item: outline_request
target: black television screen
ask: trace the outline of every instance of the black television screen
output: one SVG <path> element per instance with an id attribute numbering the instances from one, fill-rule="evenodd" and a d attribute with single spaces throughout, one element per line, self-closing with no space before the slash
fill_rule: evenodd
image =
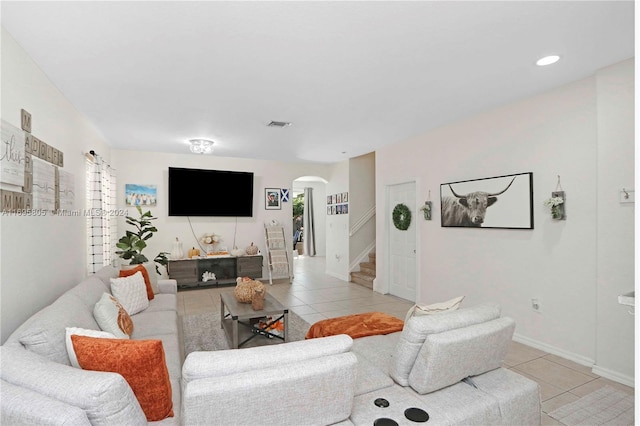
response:
<path id="1" fill-rule="evenodd" d="M 180 168 L 169 167 L 168 176 L 168 216 L 197 216 L 252 217 L 253 209 L 253 173 L 249 172 Z"/>

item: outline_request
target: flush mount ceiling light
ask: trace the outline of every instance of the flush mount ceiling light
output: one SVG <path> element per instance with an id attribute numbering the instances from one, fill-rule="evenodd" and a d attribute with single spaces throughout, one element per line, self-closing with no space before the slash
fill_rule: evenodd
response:
<path id="1" fill-rule="evenodd" d="M 553 64 L 559 61 L 560 57 L 561 56 L 555 55 L 551 55 L 549 56 L 543 57 L 536 61 L 536 65 L 541 66 L 545 66 Z"/>
<path id="2" fill-rule="evenodd" d="M 210 140 L 204 139 L 189 139 L 191 153 L 192 152 L 198 154 L 209 154 L 213 152 L 213 148 L 214 142 Z"/>

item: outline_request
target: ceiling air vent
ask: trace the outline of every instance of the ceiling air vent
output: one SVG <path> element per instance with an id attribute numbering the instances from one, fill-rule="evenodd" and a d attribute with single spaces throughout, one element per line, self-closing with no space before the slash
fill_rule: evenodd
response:
<path id="1" fill-rule="evenodd" d="M 282 128 L 287 127 L 292 125 L 292 123 L 290 122 L 274 121 L 272 121 L 266 125 L 269 127 L 275 127 Z"/>

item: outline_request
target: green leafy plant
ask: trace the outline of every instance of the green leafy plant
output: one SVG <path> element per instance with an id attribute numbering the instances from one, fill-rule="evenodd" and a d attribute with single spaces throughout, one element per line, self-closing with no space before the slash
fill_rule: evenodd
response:
<path id="1" fill-rule="evenodd" d="M 293 216 L 294 218 L 298 216 L 302 217 L 304 212 L 304 193 L 301 193 L 294 197 L 292 201 L 293 201 Z"/>
<path id="2" fill-rule="evenodd" d="M 143 264 L 149 261 L 147 257 L 142 252 L 147 246 L 146 241 L 153 237 L 154 233 L 157 232 L 157 228 L 153 226 L 152 221 L 157 219 L 148 211 L 143 213 L 140 206 L 136 206 L 138 212 L 140 216 L 136 218 L 129 216 L 126 217 L 126 223 L 134 227 L 136 232 L 127 230 L 125 236 L 121 237 L 116 246 L 119 250 L 115 252 L 121 258 L 125 260 L 130 260 L 129 265 Z M 166 266 L 168 262 L 167 252 L 161 252 L 152 260 L 157 264 Z M 158 267 L 156 264 L 156 272 L 160 274 Z"/>

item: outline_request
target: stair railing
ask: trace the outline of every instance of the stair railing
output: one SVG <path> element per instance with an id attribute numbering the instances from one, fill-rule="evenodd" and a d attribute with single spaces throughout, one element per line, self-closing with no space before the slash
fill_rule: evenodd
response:
<path id="1" fill-rule="evenodd" d="M 350 237 L 354 235 L 360 229 L 370 220 L 376 215 L 376 209 L 374 204 L 358 221 L 354 223 L 350 230 L 349 235 Z"/>

